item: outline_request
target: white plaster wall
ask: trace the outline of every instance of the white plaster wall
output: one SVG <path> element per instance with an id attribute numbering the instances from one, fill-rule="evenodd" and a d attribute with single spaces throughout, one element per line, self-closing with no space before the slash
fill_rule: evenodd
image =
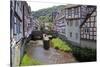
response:
<path id="1" fill-rule="evenodd" d="M 66 36 L 68 40 L 76 43 L 80 44 L 80 30 L 79 26 L 75 27 L 75 24 L 74 21 L 72 26 L 67 25 L 67 22 L 66 25 Z M 78 33 L 78 38 L 76 40 L 76 33 Z M 70 32 L 72 32 L 72 37 L 70 37 Z M 80 22 L 79 20 L 79 24 L 80 26 Z"/>

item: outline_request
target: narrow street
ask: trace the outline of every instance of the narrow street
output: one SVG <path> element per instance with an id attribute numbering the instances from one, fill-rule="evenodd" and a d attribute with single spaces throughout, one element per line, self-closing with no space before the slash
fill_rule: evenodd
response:
<path id="1" fill-rule="evenodd" d="M 33 59 L 34 61 L 34 59 L 38 60 L 43 64 L 55 64 L 68 63 L 72 62 L 70 63 L 75 62 L 76 62 L 75 58 L 73 57 L 72 53 L 68 53 L 62 52 L 51 47 L 50 48 L 49 50 L 44 50 L 43 45 L 43 41 L 41 40 L 34 41 L 32 40 L 28 43 L 27 54 L 30 55 Z"/>

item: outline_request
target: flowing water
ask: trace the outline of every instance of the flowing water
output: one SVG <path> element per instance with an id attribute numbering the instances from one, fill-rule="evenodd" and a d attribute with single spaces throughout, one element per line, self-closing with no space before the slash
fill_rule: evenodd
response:
<path id="1" fill-rule="evenodd" d="M 28 54 L 34 59 L 38 60 L 43 64 L 60 64 L 73 62 L 77 62 L 73 56 L 72 53 L 63 52 L 55 49 L 51 47 L 50 48 L 49 50 L 44 50 L 43 45 L 43 41 L 42 40 L 38 40 L 34 41 L 31 40 L 28 44 L 27 50 L 27 54 Z"/>

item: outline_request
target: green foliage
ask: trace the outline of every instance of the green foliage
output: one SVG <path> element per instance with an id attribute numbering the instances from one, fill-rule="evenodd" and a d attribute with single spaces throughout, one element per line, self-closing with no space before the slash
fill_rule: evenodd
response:
<path id="1" fill-rule="evenodd" d="M 39 21 L 43 23 L 47 22 L 51 23 L 49 22 L 53 22 L 52 19 L 52 12 L 57 11 L 55 10 L 60 10 L 64 8 L 64 5 L 59 5 L 61 6 L 56 6 L 44 9 L 39 10 L 37 11 L 33 11 L 32 14 L 33 18 L 35 18 L 39 20 Z"/>
<path id="2" fill-rule="evenodd" d="M 51 18 L 47 16 L 40 16 L 38 19 L 39 21 L 43 23 L 47 22 L 51 22 L 50 21 Z"/>
<path id="3" fill-rule="evenodd" d="M 52 16 L 52 12 L 56 11 L 57 10 L 63 9 L 64 7 L 64 5 L 59 5 L 61 6 L 54 6 L 49 8 L 43 9 L 37 11 L 33 11 L 32 14 L 34 18 L 39 18 L 41 16 L 46 16 L 51 17 Z"/>
<path id="4" fill-rule="evenodd" d="M 55 6 L 43 9 L 41 9 L 37 11 L 32 11 L 32 15 L 34 19 L 38 19 L 40 23 L 41 27 L 41 30 L 44 30 L 44 23 L 52 23 L 53 21 L 52 16 L 52 12 L 54 12 L 58 10 L 60 10 L 64 8 L 64 5 L 59 5 L 61 6 Z M 49 27 L 51 31 L 52 28 L 53 27 Z"/>
<path id="5" fill-rule="evenodd" d="M 26 54 L 25 54 L 23 58 L 20 66 L 24 66 L 33 65 L 40 65 L 41 63 L 37 60 L 34 59 L 34 60 Z"/>
<path id="6" fill-rule="evenodd" d="M 67 52 L 71 52 L 73 50 L 67 45 L 69 44 L 65 42 L 58 38 L 53 38 L 51 41 L 52 44 L 54 48 Z"/>
<path id="7" fill-rule="evenodd" d="M 86 62 L 87 60 L 87 62 L 92 61 L 96 61 L 96 50 L 95 49 L 83 48 L 75 46 L 71 46 L 71 47 L 73 51 L 72 51 L 74 56 L 75 56 L 78 61 L 82 62 Z"/>
<path id="8" fill-rule="evenodd" d="M 67 42 L 60 40 L 62 39 L 57 38 L 53 38 L 51 41 L 53 47 L 60 50 L 68 52 L 72 52 L 73 56 L 75 57 L 77 61 L 84 62 L 96 61 L 96 49 L 82 48 L 83 47 L 74 46 Z"/>

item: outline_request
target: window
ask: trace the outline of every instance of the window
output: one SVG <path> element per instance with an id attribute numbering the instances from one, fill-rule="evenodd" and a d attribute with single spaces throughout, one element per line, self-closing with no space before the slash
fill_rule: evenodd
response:
<path id="1" fill-rule="evenodd" d="M 76 33 L 76 39 L 78 39 L 78 33 Z"/>
<path id="2" fill-rule="evenodd" d="M 94 31 L 96 31 L 96 28 L 94 28 Z"/>
<path id="3" fill-rule="evenodd" d="M 95 26 L 94 25 L 94 23 L 91 23 L 91 27 Z"/>
<path id="4" fill-rule="evenodd" d="M 21 24 L 19 20 L 17 20 L 17 23 L 16 28 L 17 26 L 16 31 L 18 34 L 21 33 Z"/>
<path id="5" fill-rule="evenodd" d="M 72 37 L 72 32 L 70 32 L 70 37 Z"/>
<path id="6" fill-rule="evenodd" d="M 71 9 L 68 9 L 68 16 L 71 16 L 72 14 L 72 13 Z"/>
<path id="7" fill-rule="evenodd" d="M 21 23 L 15 16 L 14 19 L 14 35 L 21 33 Z"/>
<path id="8" fill-rule="evenodd" d="M 20 33 L 22 33 L 22 23 L 20 21 Z"/>
<path id="9" fill-rule="evenodd" d="M 90 32 L 90 35 L 93 35 L 93 32 Z"/>
<path id="10" fill-rule="evenodd" d="M 87 26 L 90 27 L 90 23 L 87 23 Z"/>
<path id="11" fill-rule="evenodd" d="M 89 28 L 84 28 L 84 32 L 85 34 L 89 34 L 89 30 L 90 32 Z"/>
<path id="12" fill-rule="evenodd" d="M 79 8 L 77 7 L 75 8 L 74 9 L 74 14 L 77 15 L 78 15 L 79 11 Z"/>
<path id="13" fill-rule="evenodd" d="M 90 30 L 90 29 L 91 28 L 87 27 L 87 23 L 85 23 L 84 32 L 85 34 L 89 34 Z"/>
<path id="14" fill-rule="evenodd" d="M 14 25 L 13 28 L 14 26 L 13 30 L 15 32 L 13 32 L 15 36 L 17 34 L 16 29 L 17 28 L 16 25 L 16 17 L 14 17 Z"/>
<path id="15" fill-rule="evenodd" d="M 67 22 L 67 25 L 69 25 L 69 22 Z"/>
<path id="16" fill-rule="evenodd" d="M 67 20 L 66 19 L 67 25 L 69 25 L 69 21 Z"/>
<path id="17" fill-rule="evenodd" d="M 94 35 L 96 35 L 96 32 L 94 32 Z"/>
<path id="18" fill-rule="evenodd" d="M 89 28 L 87 28 L 87 33 L 89 33 Z"/>
<path id="19" fill-rule="evenodd" d="M 35 27 L 36 31 L 38 28 L 39 27 Z"/>

